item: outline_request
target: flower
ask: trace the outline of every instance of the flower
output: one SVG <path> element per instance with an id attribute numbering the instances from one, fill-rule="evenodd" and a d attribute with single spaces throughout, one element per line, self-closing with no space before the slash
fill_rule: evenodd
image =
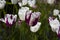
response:
<path id="1" fill-rule="evenodd" d="M 56 1 L 54 0 L 47 0 L 48 5 L 49 4 L 52 4 Z"/>
<path id="2" fill-rule="evenodd" d="M 57 18 L 53 19 L 52 17 L 49 17 L 49 23 L 53 32 L 57 32 L 58 28 L 59 30 L 60 23 L 58 19 Z"/>
<path id="3" fill-rule="evenodd" d="M 18 0 L 11 0 L 12 4 L 17 4 Z"/>
<path id="4" fill-rule="evenodd" d="M 59 15 L 59 10 L 55 9 L 53 11 L 53 15 L 55 16 Z"/>
<path id="5" fill-rule="evenodd" d="M 52 17 L 49 17 L 49 23 L 51 27 L 52 31 L 57 33 L 58 38 L 60 38 L 60 23 L 58 19 L 56 18 L 55 17 L 54 21 Z"/>
<path id="6" fill-rule="evenodd" d="M 1 18 L 0 21 L 1 21 L 5 23 L 6 23 L 7 26 L 12 26 L 14 22 L 15 24 L 17 17 L 17 15 L 7 14 L 6 14 L 4 18 L 5 19 Z"/>
<path id="7" fill-rule="evenodd" d="M 41 22 L 36 22 L 38 23 L 34 26 L 31 26 L 30 29 L 32 32 L 37 32 L 39 29 L 41 25 Z"/>
<path id="8" fill-rule="evenodd" d="M 30 10 L 28 11 L 27 12 L 25 18 L 25 20 L 28 26 L 29 25 L 30 26 L 30 30 L 33 32 L 37 32 L 39 30 L 41 23 L 42 22 L 38 22 L 38 20 L 41 14 L 40 12 L 34 12 L 33 14 L 31 10 Z"/>
<path id="9" fill-rule="evenodd" d="M 0 9 L 3 9 L 5 7 L 6 1 L 4 0 L 0 0 Z"/>
<path id="10" fill-rule="evenodd" d="M 20 20 L 25 21 L 25 16 L 26 12 L 30 9 L 27 7 L 21 7 L 21 10 L 20 8 L 18 13 Z"/>

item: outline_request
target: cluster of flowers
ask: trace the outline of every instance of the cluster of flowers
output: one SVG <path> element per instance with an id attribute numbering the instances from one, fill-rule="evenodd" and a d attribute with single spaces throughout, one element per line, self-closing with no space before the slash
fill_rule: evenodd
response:
<path id="1" fill-rule="evenodd" d="M 22 0 L 22 2 L 19 0 L 11 0 L 12 4 L 17 4 L 17 2 L 20 7 L 21 7 L 18 12 L 18 15 L 21 21 L 25 21 L 27 24 L 28 25 L 30 26 L 30 30 L 33 32 L 37 32 L 41 25 L 41 22 L 38 22 L 39 19 L 41 14 L 40 12 L 32 12 L 32 10 L 29 10 L 29 7 L 23 7 L 23 6 L 28 4 L 30 7 L 36 8 L 36 4 L 35 6 L 36 2 L 36 0 Z M 50 16 L 49 19 L 49 23 L 53 32 L 56 32 L 59 36 L 60 34 L 60 23 L 58 19 L 56 17 L 54 20 L 54 18 Z M 15 23 L 17 19 L 17 15 L 10 14 L 6 14 L 4 18 L 0 18 L 0 21 L 4 22 L 4 24 L 5 22 L 7 26 L 11 26 Z M 6 1 L 4 0 L 0 0 L 0 9 L 3 9 L 6 3 Z M 58 16 L 60 20 L 60 17 L 59 10 L 55 9 L 53 12 L 54 17 L 55 16 Z M 56 1 L 54 0 L 47 0 L 48 5 L 49 4 L 52 4 Z"/>
<path id="2" fill-rule="evenodd" d="M 28 0 L 30 1 L 26 0 L 22 0 L 22 4 L 19 0 L 19 3 L 17 0 L 11 0 L 12 2 L 12 4 L 16 4 L 18 2 L 19 6 L 21 7 L 18 12 L 18 15 L 20 19 L 20 21 L 25 21 L 27 24 L 28 25 L 30 26 L 30 30 L 33 32 L 37 32 L 39 29 L 41 24 L 42 23 L 37 21 L 39 20 L 41 13 L 39 12 L 32 12 L 32 10 L 29 10 L 29 7 L 22 7 L 22 6 L 27 4 L 28 3 L 30 7 L 31 7 L 35 6 L 35 2 L 36 4 L 35 0 Z M 17 19 L 17 15 L 10 14 L 6 14 L 4 18 L 0 18 L 0 21 L 6 23 L 7 26 L 10 27 L 15 23 Z M 5 0 L 1 0 L 3 1 L 0 0 L 1 1 L 0 3 L 1 3 L 0 9 L 5 8 L 3 7 L 1 6 L 5 6 L 6 1 Z"/>
<path id="3" fill-rule="evenodd" d="M 58 9 L 54 9 L 53 11 L 53 15 L 55 16 L 58 16 L 58 18 L 57 17 L 55 18 L 56 17 L 50 16 L 49 19 L 49 23 L 53 32 L 56 32 L 59 38 L 60 38 L 60 21 L 59 23 L 60 18 L 60 14 L 58 13 L 60 13 Z M 59 18 L 59 21 L 58 19 Z"/>
<path id="4" fill-rule="evenodd" d="M 35 3 L 36 5 L 36 0 L 25 0 L 19 1 L 21 0 L 11 0 L 12 5 L 13 4 L 17 4 L 17 2 L 20 7 L 21 7 L 28 4 L 30 7 L 36 8 L 36 7 Z M 0 9 L 3 9 L 6 3 L 6 1 L 4 0 L 0 0 Z M 55 4 L 53 3 L 57 0 L 47 0 L 47 3 L 50 4 Z"/>

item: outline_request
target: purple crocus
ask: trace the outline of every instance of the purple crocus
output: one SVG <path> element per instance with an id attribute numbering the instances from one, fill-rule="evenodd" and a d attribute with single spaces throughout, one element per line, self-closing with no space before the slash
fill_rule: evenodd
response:
<path id="1" fill-rule="evenodd" d="M 32 13 L 32 11 L 28 11 L 26 14 L 25 19 L 26 23 L 30 26 L 32 26 L 36 25 L 41 14 L 40 12 L 36 12 Z"/>
<path id="2" fill-rule="evenodd" d="M 1 21 L 5 23 L 6 23 L 7 26 L 12 26 L 14 22 L 15 24 L 17 17 L 17 15 L 7 14 L 6 14 L 4 18 L 5 19 L 1 18 L 0 21 Z"/>

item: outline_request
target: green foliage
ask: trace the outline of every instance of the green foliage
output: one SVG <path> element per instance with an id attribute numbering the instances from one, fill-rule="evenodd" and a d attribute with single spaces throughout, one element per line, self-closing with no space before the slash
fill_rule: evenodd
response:
<path id="1" fill-rule="evenodd" d="M 56 5 L 52 4 L 54 5 L 50 5 L 43 3 L 41 3 L 37 0 L 37 5 L 36 3 L 37 7 L 36 9 L 30 7 L 31 10 L 36 11 L 40 11 L 41 12 L 41 16 L 39 21 L 42 23 L 41 28 L 37 31 L 39 32 L 34 33 L 30 31 L 29 27 L 25 22 L 21 22 L 23 23 L 19 26 L 18 27 L 15 23 L 11 28 L 8 28 L 5 24 L 5 23 L 0 22 L 0 40 L 58 40 L 57 35 L 56 33 L 52 32 L 52 31 L 48 23 L 48 19 L 50 11 L 56 8 L 59 9 L 60 9 L 60 4 Z M 19 8 L 18 4 L 14 5 L 10 2 L 8 1 L 10 0 L 7 0 L 7 1 L 6 5 L 4 9 L 0 9 L 0 18 L 3 18 L 5 14 L 17 14 L 18 15 L 18 11 L 20 7 Z M 27 6 L 29 7 L 28 4 Z M 19 18 L 20 17 L 18 17 L 18 18 Z"/>

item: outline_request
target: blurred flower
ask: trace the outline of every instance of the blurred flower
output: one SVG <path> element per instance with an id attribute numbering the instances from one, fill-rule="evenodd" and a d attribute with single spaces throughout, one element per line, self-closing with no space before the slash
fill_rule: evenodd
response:
<path id="1" fill-rule="evenodd" d="M 52 31 L 57 33 L 58 38 L 60 38 L 60 23 L 58 19 L 56 18 L 55 17 L 54 21 L 52 17 L 49 17 L 49 23 L 51 27 Z"/>
<path id="2" fill-rule="evenodd" d="M 4 18 L 5 19 L 1 18 L 0 21 L 1 21 L 5 23 L 6 23 L 7 26 L 12 26 L 14 22 L 15 24 L 17 17 L 17 15 L 7 14 L 6 14 Z"/>
<path id="3" fill-rule="evenodd" d="M 6 1 L 4 0 L 0 0 L 0 9 L 3 9 L 5 7 Z"/>
<path id="4" fill-rule="evenodd" d="M 47 0 L 48 5 L 49 4 L 52 4 L 56 1 L 54 0 Z"/>
<path id="5" fill-rule="evenodd" d="M 53 11 L 53 15 L 55 16 L 59 15 L 59 10 L 55 9 Z"/>
<path id="6" fill-rule="evenodd" d="M 53 19 L 52 17 L 49 17 L 49 23 L 53 32 L 55 32 L 59 29 L 60 23 L 58 19 L 57 18 Z"/>
<path id="7" fill-rule="evenodd" d="M 17 4 L 18 0 L 11 0 L 12 4 Z"/>
<path id="8" fill-rule="evenodd" d="M 25 16 L 26 12 L 30 9 L 27 7 L 21 7 L 21 10 L 20 8 L 18 13 L 20 20 L 25 21 Z"/>
<path id="9" fill-rule="evenodd" d="M 40 12 L 36 12 L 32 13 L 31 9 L 30 11 L 27 11 L 25 18 L 26 23 L 30 26 L 30 30 L 33 32 L 37 32 L 39 29 L 41 24 L 42 23 L 38 22 L 38 20 L 41 14 Z"/>

